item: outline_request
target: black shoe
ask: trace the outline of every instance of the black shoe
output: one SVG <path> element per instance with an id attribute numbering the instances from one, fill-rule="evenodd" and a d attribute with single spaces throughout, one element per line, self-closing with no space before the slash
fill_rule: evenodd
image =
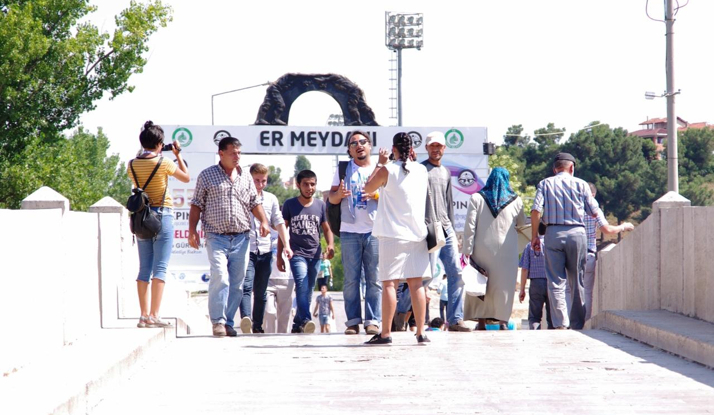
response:
<path id="1" fill-rule="evenodd" d="M 426 343 L 430 343 L 430 339 L 425 335 L 416 335 L 418 344 L 421 344 L 426 345 Z"/>
<path id="2" fill-rule="evenodd" d="M 388 345 L 392 343 L 392 339 L 391 337 L 387 337 L 385 338 L 381 337 L 381 334 L 376 334 L 368 341 L 363 344 L 368 345 Z"/>
<path id="3" fill-rule="evenodd" d="M 252 331 L 253 333 L 262 334 L 260 333 L 265 333 L 263 329 L 261 328 L 253 328 Z"/>
<path id="4" fill-rule="evenodd" d="M 226 336 L 233 337 L 237 336 L 237 333 L 235 329 L 231 326 L 226 325 L 225 328 Z"/>
<path id="5" fill-rule="evenodd" d="M 292 334 L 299 334 L 303 332 L 302 329 L 302 327 L 298 326 L 293 326 L 292 330 L 291 331 Z"/>

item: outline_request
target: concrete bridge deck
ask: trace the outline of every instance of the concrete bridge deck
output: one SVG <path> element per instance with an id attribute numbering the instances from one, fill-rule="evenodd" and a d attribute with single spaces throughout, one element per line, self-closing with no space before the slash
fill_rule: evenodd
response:
<path id="1" fill-rule="evenodd" d="M 431 332 L 432 343 L 426 347 L 418 346 L 410 332 L 396 333 L 392 347 L 370 347 L 361 345 L 369 336 L 321 335 L 248 335 L 231 338 L 198 337 L 177 339 L 100 398 L 92 414 L 252 414 L 263 413 L 304 414 L 326 413 L 355 414 L 464 414 L 487 413 L 522 414 L 705 414 L 714 413 L 714 371 L 616 334 L 598 330 L 581 331 L 525 331 L 461 333 Z"/>

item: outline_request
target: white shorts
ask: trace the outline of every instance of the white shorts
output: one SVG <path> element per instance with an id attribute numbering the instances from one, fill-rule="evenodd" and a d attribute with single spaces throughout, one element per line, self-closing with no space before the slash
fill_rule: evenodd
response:
<path id="1" fill-rule="evenodd" d="M 378 279 L 381 281 L 400 280 L 404 280 L 408 278 L 431 278 L 430 264 L 426 241 L 424 240 L 418 242 L 408 241 L 393 238 L 383 237 L 379 237 L 379 270 Z"/>

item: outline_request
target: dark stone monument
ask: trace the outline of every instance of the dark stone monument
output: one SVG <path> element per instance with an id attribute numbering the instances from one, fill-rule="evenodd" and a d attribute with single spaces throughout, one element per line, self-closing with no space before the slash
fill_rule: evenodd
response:
<path id="1" fill-rule="evenodd" d="M 314 91 L 324 92 L 336 100 L 341 108 L 346 126 L 378 126 L 373 110 L 366 104 L 363 91 L 359 87 L 344 76 L 333 74 L 318 75 L 314 74 L 294 74 L 288 73 L 281 77 L 267 88 L 265 98 L 259 110 L 255 125 L 288 125 L 289 112 L 294 101 L 305 92 Z"/>

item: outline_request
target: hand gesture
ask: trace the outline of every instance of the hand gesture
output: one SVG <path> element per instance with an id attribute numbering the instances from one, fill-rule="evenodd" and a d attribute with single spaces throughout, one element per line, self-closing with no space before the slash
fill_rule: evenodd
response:
<path id="1" fill-rule="evenodd" d="M 200 238 L 197 232 L 194 229 L 193 231 L 189 230 L 188 242 L 191 247 L 195 249 L 199 249 L 200 243 Z"/>
<path id="2" fill-rule="evenodd" d="M 177 157 L 181 150 L 181 148 L 179 142 L 175 140 L 174 142 L 173 140 L 173 147 L 172 151 L 175 156 Z"/>
<path id="3" fill-rule="evenodd" d="M 523 288 L 520 289 L 519 298 L 519 302 L 522 303 L 524 301 L 525 297 L 525 289 Z"/>
<path id="4" fill-rule="evenodd" d="M 540 252 L 541 250 L 541 246 L 539 237 L 536 236 L 536 237 L 532 239 L 531 244 L 531 248 L 536 252 Z"/>
<path id="5" fill-rule="evenodd" d="M 389 161 L 389 155 L 392 153 L 387 149 L 383 148 L 379 148 L 379 155 L 378 164 L 382 164 L 383 165 L 388 163 Z"/>
<path id="6" fill-rule="evenodd" d="M 270 228 L 267 221 L 266 221 L 261 222 L 259 233 L 260 232 L 260 237 L 264 237 L 270 234 Z"/>
<path id="7" fill-rule="evenodd" d="M 281 272 L 285 272 L 286 270 L 286 265 L 282 257 L 282 255 L 278 255 L 277 258 L 277 269 Z"/>
<path id="8" fill-rule="evenodd" d="M 293 252 L 289 246 L 284 246 L 283 251 L 289 261 L 293 256 L 294 254 Z"/>
<path id="9" fill-rule="evenodd" d="M 364 201 L 368 201 L 374 199 L 378 199 L 378 192 L 377 190 L 375 191 L 370 193 L 366 192 L 362 192 L 362 200 Z"/>
<path id="10" fill-rule="evenodd" d="M 342 199 L 351 195 L 351 191 L 346 188 L 344 182 L 345 181 L 341 179 L 339 188 L 337 192 L 338 192 L 338 196 Z"/>

